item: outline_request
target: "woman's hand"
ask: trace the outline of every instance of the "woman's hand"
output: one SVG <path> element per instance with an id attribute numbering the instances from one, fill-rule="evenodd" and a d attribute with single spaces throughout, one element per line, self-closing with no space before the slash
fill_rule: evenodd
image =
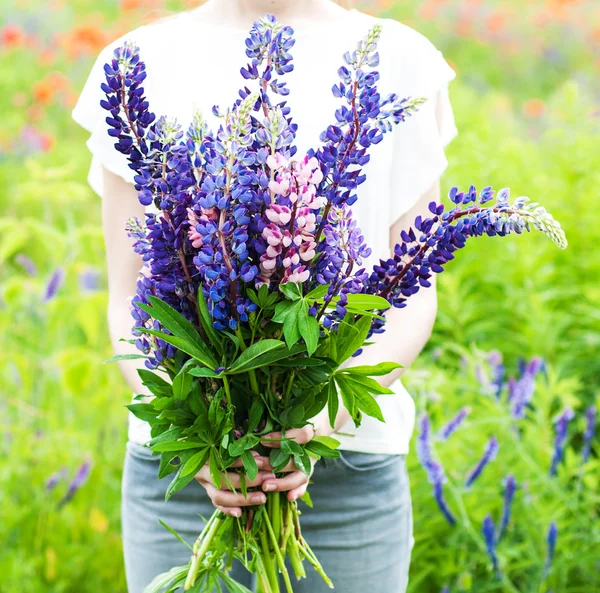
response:
<path id="1" fill-rule="evenodd" d="M 311 474 L 307 475 L 296 467 L 293 458 L 280 472 L 288 474 L 281 478 L 271 477 L 265 478 L 262 484 L 262 489 L 266 492 L 287 492 L 287 497 L 290 502 L 294 501 L 304 495 L 307 489 L 308 483 L 314 469 L 316 459 L 310 457 L 311 463 Z M 300 429 L 293 429 L 287 430 L 285 434 L 286 438 L 295 440 L 299 444 L 306 444 L 316 436 L 318 428 L 314 424 L 309 424 Z M 282 432 L 274 432 L 262 436 L 266 439 L 279 439 L 272 441 L 260 441 L 263 445 L 273 448 L 279 448 L 280 444 L 279 441 L 282 437 Z M 270 463 L 264 467 L 267 469 L 273 469 Z"/>
<path id="2" fill-rule="evenodd" d="M 243 506 L 258 505 L 266 503 L 266 495 L 259 491 L 249 491 L 246 499 L 241 491 L 240 473 L 229 471 L 222 473 L 222 488 L 217 488 L 212 479 L 208 463 L 207 462 L 195 476 L 196 480 L 205 488 L 214 506 L 224 513 L 236 517 L 241 517 Z M 262 485 L 264 480 L 276 478 L 270 469 L 269 459 L 253 452 L 259 471 L 255 479 L 246 483 L 248 488 Z M 242 462 L 239 458 L 231 467 L 242 467 Z M 231 491 L 230 486 L 235 489 L 236 493 Z"/>

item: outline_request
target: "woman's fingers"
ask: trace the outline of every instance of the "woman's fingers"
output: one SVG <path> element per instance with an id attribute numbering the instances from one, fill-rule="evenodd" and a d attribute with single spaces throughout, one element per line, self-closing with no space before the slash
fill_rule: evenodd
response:
<path id="1" fill-rule="evenodd" d="M 298 494 L 302 495 L 306 489 L 309 478 L 306 474 L 298 470 L 290 473 L 286 477 L 264 480 L 262 487 L 265 492 L 288 492 L 288 499 L 292 501 L 299 497 Z"/>
<path id="2" fill-rule="evenodd" d="M 246 499 L 242 493 L 233 494 L 235 493 L 225 490 L 218 489 L 210 482 L 206 482 L 202 484 L 206 490 L 214 506 L 232 509 L 237 509 L 241 507 L 262 504 L 266 503 L 266 495 L 262 492 L 249 492 Z"/>
<path id="3" fill-rule="evenodd" d="M 288 429 L 285 434 L 286 438 L 294 440 L 300 444 L 307 444 L 315 435 L 315 427 L 311 424 L 309 424 L 300 429 Z M 265 446 L 275 448 L 280 448 L 280 441 L 283 437 L 281 432 L 272 432 L 262 436 L 263 439 L 277 439 L 275 440 L 260 441 Z"/>

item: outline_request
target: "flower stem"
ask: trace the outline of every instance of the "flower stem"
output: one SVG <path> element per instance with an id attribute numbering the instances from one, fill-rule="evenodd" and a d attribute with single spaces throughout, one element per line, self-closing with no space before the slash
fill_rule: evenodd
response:
<path id="1" fill-rule="evenodd" d="M 206 553 L 220 526 L 224 516 L 220 511 L 215 511 L 211 518 L 194 544 L 191 564 L 183 590 L 187 591 L 193 586 L 196 580 L 200 565 Z"/>
<path id="2" fill-rule="evenodd" d="M 282 573 L 285 584 L 286 585 L 287 593 L 294 593 L 286 566 L 278 544 L 277 538 L 267 512 L 264 512 L 263 518 L 272 543 L 274 548 L 275 557 L 276 557 L 280 572 Z"/>

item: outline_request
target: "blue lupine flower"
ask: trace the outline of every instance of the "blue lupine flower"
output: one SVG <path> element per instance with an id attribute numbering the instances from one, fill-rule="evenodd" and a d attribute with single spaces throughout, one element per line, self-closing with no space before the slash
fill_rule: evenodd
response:
<path id="1" fill-rule="evenodd" d="M 50 475 L 46 481 L 45 488 L 47 491 L 51 491 L 56 487 L 58 483 L 65 479 L 67 475 L 67 469 L 63 467 L 60 471 L 55 472 Z"/>
<path id="2" fill-rule="evenodd" d="M 584 464 L 588 460 L 591 452 L 592 441 L 594 437 L 595 431 L 596 418 L 597 410 L 595 406 L 591 406 L 586 409 L 585 415 L 586 417 L 586 429 L 584 435 L 584 442 L 582 455 Z"/>
<path id="3" fill-rule="evenodd" d="M 34 276 L 38 274 L 38 271 L 33 261 L 29 257 L 22 253 L 16 254 L 15 260 L 18 264 L 22 266 L 25 271 L 31 276 Z"/>
<path id="4" fill-rule="evenodd" d="M 468 488 L 478 478 L 487 464 L 495 458 L 499 448 L 499 444 L 496 436 L 492 436 L 489 440 L 487 444 L 483 455 L 477 464 L 467 476 L 466 485 Z"/>
<path id="5" fill-rule="evenodd" d="M 549 527 L 547 537 L 547 553 L 545 565 L 544 570 L 544 578 L 547 576 L 551 568 L 552 563 L 555 553 L 556 544 L 558 533 L 558 529 L 555 521 L 552 521 Z"/>
<path id="6" fill-rule="evenodd" d="M 499 576 L 499 570 L 497 553 L 496 548 L 496 532 L 494 522 L 490 515 L 487 515 L 484 520 L 482 530 L 485 541 L 487 553 L 492 563 L 494 571 Z"/>
<path id="7" fill-rule="evenodd" d="M 98 269 L 90 267 L 88 267 L 78 275 L 79 282 L 80 288 L 83 292 L 92 292 L 98 290 L 100 281 L 100 273 Z"/>
<path id="8" fill-rule="evenodd" d="M 416 446 L 417 454 L 421 463 L 427 474 L 429 482 L 433 485 L 434 496 L 440 509 L 447 520 L 452 526 L 456 523 L 455 519 L 450 510 L 444 498 L 443 485 L 446 481 L 446 477 L 442 465 L 437 461 L 433 459 L 431 448 L 430 420 L 427 414 L 423 413 L 419 422 L 420 428 Z"/>
<path id="9" fill-rule="evenodd" d="M 569 422 L 574 418 L 574 411 L 568 406 L 555 420 L 555 437 L 554 452 L 551 464 L 550 473 L 551 476 L 556 475 L 558 466 L 563 457 L 564 449 L 564 445 L 566 441 Z"/>
<path id="10" fill-rule="evenodd" d="M 450 589 L 448 585 L 447 585 L 442 589 L 441 593 L 450 593 Z"/>
<path id="11" fill-rule="evenodd" d="M 88 459 L 78 468 L 73 479 L 72 480 L 69 485 L 66 493 L 59 503 L 58 507 L 61 507 L 70 501 L 78 490 L 83 486 L 89 477 L 92 465 L 90 460 Z"/>
<path id="12" fill-rule="evenodd" d="M 524 361 L 520 364 L 521 374 L 518 380 L 511 377 L 509 381 L 509 391 L 508 400 L 511 406 L 511 414 L 516 419 L 520 419 L 524 417 L 526 408 L 529 404 L 535 390 L 535 380 L 536 376 L 542 368 L 543 364 L 543 359 L 534 356 L 528 364 Z"/>
<path id="13" fill-rule="evenodd" d="M 497 541 L 499 541 L 507 528 L 510 520 L 512 504 L 517 487 L 517 483 L 515 478 L 512 474 L 508 474 L 503 480 L 504 490 L 504 498 L 502 518 L 498 528 Z"/>
<path id="14" fill-rule="evenodd" d="M 437 439 L 442 441 L 446 441 L 462 424 L 471 411 L 471 407 L 463 407 L 451 420 L 438 431 L 437 435 Z"/>
<path id="15" fill-rule="evenodd" d="M 42 300 L 46 302 L 52 299 L 56 295 L 64 280 L 65 275 L 65 271 L 62 267 L 58 267 L 52 275 L 46 287 L 44 295 Z"/>

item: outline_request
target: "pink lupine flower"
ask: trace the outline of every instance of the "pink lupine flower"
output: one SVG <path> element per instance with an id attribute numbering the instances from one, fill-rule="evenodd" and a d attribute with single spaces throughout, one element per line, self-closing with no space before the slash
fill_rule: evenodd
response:
<path id="1" fill-rule="evenodd" d="M 273 193 L 281 195 L 286 195 L 290 188 L 290 181 L 285 177 L 278 176 L 279 181 L 273 180 L 269 181 L 269 188 Z"/>
<path id="2" fill-rule="evenodd" d="M 278 204 L 271 204 L 265 213 L 267 217 L 271 222 L 280 224 L 285 225 L 290 221 L 291 217 L 291 213 L 290 209 L 286 206 L 282 206 Z"/>

